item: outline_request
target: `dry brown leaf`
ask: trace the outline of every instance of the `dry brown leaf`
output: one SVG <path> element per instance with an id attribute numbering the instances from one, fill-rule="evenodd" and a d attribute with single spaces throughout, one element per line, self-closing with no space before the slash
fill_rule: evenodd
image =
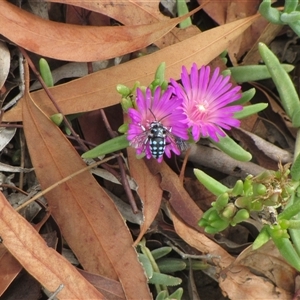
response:
<path id="1" fill-rule="evenodd" d="M 22 266 L 10 252 L 1 244 L 0 245 L 0 278 L 3 280 L 0 280 L 0 296 L 5 292 L 23 268 Z M 51 213 L 47 212 L 42 219 L 36 224 L 32 225 L 33 228 L 38 232 L 45 223 L 48 219 L 49 221 L 50 214 Z M 54 236 L 55 244 L 57 239 L 57 235 L 55 232 L 55 238 Z M 54 222 L 52 218 L 51 217 L 50 222 Z M 49 240 L 47 240 L 47 244 L 49 247 Z M 48 224 L 48 228 L 51 228 L 51 225 Z"/>
<path id="2" fill-rule="evenodd" d="M 145 161 L 151 173 L 155 175 L 159 173 L 162 178 L 160 186 L 164 190 L 170 192 L 170 197 L 169 202 L 172 207 L 177 214 L 190 226 L 197 230 L 201 230 L 197 224 L 202 215 L 202 211 L 195 203 L 184 188 L 178 177 L 178 175 L 173 171 L 170 168 L 165 162 L 159 163 L 153 159 L 149 161 Z"/>
<path id="3" fill-rule="evenodd" d="M 284 290 L 276 287 L 270 282 L 263 277 L 254 275 L 248 268 L 241 265 L 231 267 L 220 274 L 219 284 L 223 292 L 228 298 L 232 300 L 249 299 L 270 299 L 287 300 L 292 299 L 292 295 Z"/>
<path id="4" fill-rule="evenodd" d="M 268 45 L 277 37 L 282 29 L 283 25 L 280 25 L 269 23 L 264 29 L 261 33 L 258 39 L 257 39 L 243 59 L 243 64 L 246 65 L 259 64 L 261 60 L 261 57 L 257 46 L 259 42 L 262 42 Z"/>
<path id="5" fill-rule="evenodd" d="M 207 31 L 151 54 L 108 69 L 100 71 L 71 82 L 51 88 L 50 90 L 63 112 L 67 114 L 90 111 L 114 105 L 119 103 L 120 99 L 116 91 L 116 85 L 121 83 L 131 87 L 136 81 L 140 81 L 142 85 L 149 85 L 153 79 L 157 67 L 160 62 L 166 62 L 166 79 L 171 78 L 178 79 L 180 76 L 182 65 L 186 65 L 189 68 L 195 61 L 199 66 L 207 64 L 231 44 L 233 40 L 237 37 L 258 18 L 258 15 L 221 26 Z M 47 115 L 51 115 L 57 112 L 49 101 L 45 92 L 41 90 L 31 94 L 32 98 Z M 24 99 L 23 97 L 16 106 L 5 114 L 2 120 L 7 122 L 22 121 L 22 103 Z"/>
<path id="6" fill-rule="evenodd" d="M 22 265 L 16 260 L 12 254 L 8 252 L 6 248 L 1 244 L 0 247 L 0 279 L 1 277 L 0 284 L 0 297 L 5 292 L 8 287 L 16 277 L 22 269 Z"/>
<path id="7" fill-rule="evenodd" d="M 3 244 L 28 272 L 50 291 L 54 292 L 62 283 L 64 287 L 58 295 L 58 299 L 104 299 L 103 295 L 99 292 L 79 274 L 79 273 L 68 261 L 54 250 L 48 247 L 45 242 L 31 225 L 12 208 L 2 193 L 0 193 L 0 235 L 3 240 Z"/>
<path id="8" fill-rule="evenodd" d="M 23 48 L 40 55 L 61 60 L 83 62 L 103 60 L 123 55 L 144 48 L 160 38 L 168 32 L 187 16 L 181 17 L 158 22 L 151 24 L 131 26 L 104 26 L 100 27 L 94 26 L 80 26 L 71 24 L 67 24 L 46 20 L 29 13 L 13 5 L 6 1 L 0 1 L 0 34 L 1 34 Z"/>
<path id="9" fill-rule="evenodd" d="M 257 250 L 253 250 L 251 245 L 247 248 L 239 255 L 233 265 L 241 265 L 249 267 L 252 272 L 257 274 L 261 274 L 265 277 L 272 281 L 276 286 L 285 290 L 290 293 L 293 293 L 295 290 L 295 279 L 298 274 L 297 270 L 287 263 L 287 261 L 283 258 L 278 249 L 271 240 L 265 244 Z"/>
<path id="10" fill-rule="evenodd" d="M 132 246 L 132 238 L 119 212 L 112 201 L 89 172 L 85 172 L 56 187 L 45 195 L 51 212 L 60 227 L 64 237 L 85 270 L 121 281 L 125 295 L 130 299 L 149 299 L 150 295 L 145 275 L 142 267 L 138 261 L 135 250 Z M 43 190 L 62 179 L 82 169 L 86 166 L 78 154 L 56 125 L 48 118 L 32 100 L 26 93 L 23 110 L 24 130 L 30 155 L 37 176 Z"/>
<path id="11" fill-rule="evenodd" d="M 226 24 L 252 15 L 256 13 L 259 5 L 262 2 L 259 0 L 246 0 L 242 1 L 236 0 L 224 0 L 222 1 L 210 1 L 203 9 L 219 24 Z M 260 18 L 255 22 L 237 39 L 229 46 L 227 50 L 233 64 L 236 65 L 241 57 L 255 44 L 257 48 L 256 42 L 265 28 L 269 22 L 265 18 Z M 203 3 L 203 1 L 198 0 L 199 3 Z"/>
<path id="12" fill-rule="evenodd" d="M 125 300 L 126 298 L 122 288 L 121 284 L 117 281 L 103 277 L 103 276 L 98 275 L 87 272 L 81 269 L 77 269 L 85 279 L 86 279 L 98 290 L 104 295 L 107 300 Z"/>
<path id="13" fill-rule="evenodd" d="M 141 226 L 139 235 L 136 240 L 134 244 L 135 246 L 139 242 L 145 233 L 152 223 L 156 216 L 160 207 L 162 196 L 162 190 L 159 184 L 160 183 L 159 176 L 151 174 L 146 165 L 144 160 L 136 158 L 135 149 L 129 147 L 127 151 L 130 169 L 130 173 L 136 182 L 138 186 L 138 194 L 143 203 L 143 209 L 144 221 Z"/>
<path id="14" fill-rule="evenodd" d="M 101 2 L 88 2 L 84 0 L 74 2 L 73 0 L 50 0 L 49 2 L 63 3 L 82 7 L 88 10 L 104 14 L 120 22 L 125 25 L 151 24 L 163 20 L 169 19 L 159 11 L 159 0 L 153 0 L 149 2 L 132 0 L 126 2 L 122 0 L 117 0 L 111 3 Z M 162 48 L 181 41 L 199 33 L 199 29 L 193 25 L 184 29 L 174 28 L 154 43 L 160 48 Z"/>
<path id="15" fill-rule="evenodd" d="M 103 1 L 90 1 L 82 0 L 74 2 L 73 0 L 51 0 L 47 2 L 60 3 L 67 4 L 81 7 L 91 11 L 101 13 L 110 17 L 120 22 L 125 25 L 148 24 L 154 23 L 160 20 L 164 20 L 169 19 L 159 12 L 159 0 L 146 1 L 138 1 L 132 0 L 128 1 L 120 0 L 114 0 L 113 2 Z"/>

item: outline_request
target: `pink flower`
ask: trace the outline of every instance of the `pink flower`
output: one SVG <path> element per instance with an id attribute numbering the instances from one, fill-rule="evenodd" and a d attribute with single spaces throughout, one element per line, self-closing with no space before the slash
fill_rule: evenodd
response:
<path id="1" fill-rule="evenodd" d="M 171 151 L 178 155 L 180 154 L 180 147 L 178 142 L 188 139 L 187 126 L 183 121 L 185 117 L 182 113 L 182 100 L 173 95 L 174 87 L 169 87 L 163 94 L 160 87 L 157 87 L 153 95 L 149 88 L 147 88 L 145 94 L 139 89 L 137 89 L 136 108 L 128 108 L 128 115 L 132 121 L 129 125 L 127 136 L 131 146 L 135 148 L 138 155 L 145 153 L 149 160 L 152 156 L 160 162 L 162 161 L 164 152 L 169 158 L 171 155 Z M 157 139 L 153 138 L 159 133 L 162 139 Z"/>
<path id="2" fill-rule="evenodd" d="M 175 89 L 175 95 L 179 98 L 183 99 L 183 105 L 184 121 L 191 130 L 194 140 L 197 141 L 202 137 L 209 137 L 218 143 L 220 136 L 226 136 L 222 128 L 228 130 L 232 127 L 239 127 L 240 121 L 234 118 L 234 113 L 243 109 L 242 105 L 229 105 L 233 102 L 241 98 L 240 86 L 233 87 L 229 81 L 231 76 L 224 76 L 220 74 L 219 68 L 216 68 L 211 76 L 209 66 L 202 66 L 200 71 L 194 62 L 189 76 L 187 70 L 183 65 L 181 76 L 182 86 L 172 79 L 171 82 Z"/>

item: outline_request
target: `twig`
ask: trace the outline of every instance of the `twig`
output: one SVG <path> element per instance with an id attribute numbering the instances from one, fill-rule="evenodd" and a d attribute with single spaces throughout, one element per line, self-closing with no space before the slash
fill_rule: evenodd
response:
<path id="1" fill-rule="evenodd" d="M 127 179 L 125 170 L 123 162 L 121 157 L 119 155 L 118 158 L 117 158 L 120 170 L 121 176 L 121 181 L 122 183 L 130 204 L 134 213 L 136 214 L 138 211 L 138 209 L 133 195 L 131 190 Z M 115 132 L 113 132 L 103 109 L 100 110 L 100 111 L 103 121 L 110 136 L 113 138 L 116 136 Z"/>
<path id="2" fill-rule="evenodd" d="M 182 166 L 180 171 L 179 178 L 180 181 L 183 186 L 184 175 L 186 167 L 186 163 L 187 164 L 190 152 L 191 151 L 190 148 L 188 148 L 185 154 Z"/>
<path id="3" fill-rule="evenodd" d="M 26 59 L 31 69 L 34 73 L 41 84 L 46 93 L 51 101 L 55 107 L 58 113 L 61 113 L 63 118 L 64 124 L 66 125 L 77 142 L 81 147 L 83 151 L 87 151 L 89 150 L 87 146 L 82 142 L 78 135 L 74 130 L 71 124 L 66 117 L 62 112 L 56 101 L 52 95 L 49 89 L 40 75 L 27 53 L 24 49 L 20 48 L 20 50 L 23 55 Z"/>
<path id="4" fill-rule="evenodd" d="M 62 285 L 61 283 L 58 288 L 56 290 L 48 299 L 49 300 L 53 300 L 57 295 L 64 287 L 63 283 Z"/>
<path id="5" fill-rule="evenodd" d="M 20 162 L 20 166 L 23 170 L 25 166 L 25 139 L 24 135 L 23 130 L 20 130 L 19 134 L 20 142 L 21 153 Z M 20 173 L 19 182 L 19 188 L 21 189 L 23 188 L 24 180 L 24 172 L 21 171 Z"/>
<path id="6" fill-rule="evenodd" d="M 214 258 L 219 258 L 220 260 L 220 256 L 214 256 L 210 254 L 203 255 L 199 255 L 187 254 L 185 253 L 171 242 L 171 241 L 165 238 L 164 241 L 167 245 L 171 247 L 173 250 L 174 251 L 181 256 L 182 259 L 200 259 L 208 261 L 210 261 Z"/>
<path id="7" fill-rule="evenodd" d="M 110 157 L 109 157 L 101 161 L 96 162 L 66 177 L 50 186 L 27 201 L 25 202 L 17 208 L 16 207 L 16 211 L 19 211 L 29 204 L 36 200 L 50 191 L 63 183 L 84 172 L 88 170 L 93 168 L 93 167 L 97 166 L 117 157 L 117 155 L 115 155 Z"/>
<path id="8" fill-rule="evenodd" d="M 19 93 L 2 108 L 5 111 L 14 105 L 23 97 L 25 90 L 25 77 L 24 72 L 23 57 L 22 53 L 19 49 L 18 53 L 19 59 L 19 68 L 20 78 L 19 89 Z"/>

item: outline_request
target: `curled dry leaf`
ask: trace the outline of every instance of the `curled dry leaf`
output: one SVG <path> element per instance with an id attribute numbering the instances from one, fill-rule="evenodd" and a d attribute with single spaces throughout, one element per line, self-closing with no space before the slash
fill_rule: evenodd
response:
<path id="1" fill-rule="evenodd" d="M 77 269 L 82 275 L 85 278 L 91 283 L 109 300 L 125 300 L 126 298 L 121 285 L 119 282 L 111 279 L 106 278 L 102 276 L 90 273 L 85 271 L 81 269 Z"/>
<path id="2" fill-rule="evenodd" d="M 149 161 L 149 159 L 146 163 L 149 169 L 153 175 L 160 174 L 162 178 L 160 186 L 162 190 L 168 191 L 170 193 L 170 197 L 169 202 L 174 210 L 188 225 L 197 230 L 201 230 L 197 224 L 199 220 L 202 215 L 202 211 L 195 203 L 184 188 L 178 177 L 178 175 L 170 169 L 170 168 L 165 162 L 159 163 L 154 160 Z"/>
<path id="3" fill-rule="evenodd" d="M 118 104 L 120 100 L 116 93 L 116 85 L 120 83 L 124 84 L 130 87 L 137 81 L 146 86 L 152 82 L 157 67 L 160 62 L 166 62 L 166 79 L 171 78 L 178 79 L 181 71 L 182 65 L 191 66 L 193 62 L 197 62 L 198 65 L 207 64 L 224 50 L 236 38 L 258 18 L 258 16 L 253 16 L 212 29 L 194 36 L 190 38 L 151 54 L 105 70 L 100 71 L 71 82 L 51 88 L 51 92 L 64 114 L 69 114 L 90 111 Z M 48 95 L 42 90 L 30 94 L 32 98 L 39 105 L 42 111 L 49 115 L 56 113 L 55 109 L 52 104 L 48 102 Z M 23 97 L 14 108 L 4 114 L 3 121 L 9 122 L 18 121 L 22 121 L 22 107 Z"/>
<path id="4" fill-rule="evenodd" d="M 98 1 L 100 2 L 82 0 L 74 2 L 73 0 L 51 0 L 47 2 L 62 3 L 76 6 L 84 8 L 88 10 L 104 14 L 120 22 L 125 25 L 142 24 L 150 24 L 162 20 L 169 19 L 159 12 L 159 0 L 153 0 L 146 3 L 139 1 L 133 0 L 129 1 L 119 0 L 114 0 L 113 2 L 103 1 Z"/>
<path id="5" fill-rule="evenodd" d="M 132 238 L 125 223 L 113 202 L 89 172 L 85 172 L 76 176 L 47 193 L 46 197 L 51 213 L 58 224 L 64 237 L 85 270 L 97 274 L 120 281 L 127 299 L 149 299 L 150 295 L 146 278 L 142 267 L 138 261 L 136 252 L 132 245 Z M 23 107 L 24 131 L 31 159 L 39 182 L 44 189 L 86 167 L 81 158 L 57 126 L 47 117 L 30 97 L 27 90 Z M 27 76 L 29 71 L 25 67 Z M 135 289 L 138 284 L 139 289 Z"/>
<path id="6" fill-rule="evenodd" d="M 167 20 L 145 25 L 127 26 L 104 26 L 100 27 L 94 26 L 81 26 L 45 20 L 27 12 L 13 5 L 6 1 L 0 1 L 0 33 L 18 45 L 30 51 L 40 55 L 61 60 L 84 62 L 103 60 L 120 56 L 144 48 L 160 38 L 174 27 L 187 16 Z"/>
<path id="7" fill-rule="evenodd" d="M 11 283 L 16 277 L 20 272 L 22 270 L 22 266 L 11 253 L 7 251 L 7 249 L 2 243 L 0 246 L 0 279 L 1 277 L 0 284 L 0 297 L 3 294 Z M 0 235 L 1 233 L 1 226 L 0 228 Z"/>
<path id="8" fill-rule="evenodd" d="M 280 300 L 288 299 L 292 299 L 292 295 L 288 292 L 283 289 L 276 287 L 269 281 L 263 278 L 252 273 L 249 268 L 241 265 L 235 265 L 230 267 L 220 274 L 219 284 L 224 293 L 226 294 L 229 299 L 282 299 Z"/>
<path id="9" fill-rule="evenodd" d="M 160 207 L 162 196 L 162 190 L 160 187 L 160 181 L 158 176 L 151 173 L 147 167 L 144 160 L 136 158 L 135 149 L 129 147 L 127 151 L 130 170 L 130 174 L 135 180 L 138 185 L 137 192 L 143 204 L 143 209 L 144 221 L 140 229 L 140 233 L 134 244 L 136 246 L 152 223 L 157 214 Z"/>
<path id="10" fill-rule="evenodd" d="M 3 244 L 28 272 L 50 291 L 54 292 L 61 283 L 65 286 L 58 295 L 59 299 L 104 299 L 103 295 L 99 292 L 79 274 L 79 272 L 63 257 L 53 249 L 48 247 L 45 242 L 31 225 L 12 208 L 1 192 L 0 195 L 0 235 L 3 240 Z"/>
<path id="11" fill-rule="evenodd" d="M 11 61 L 10 57 L 10 53 L 5 43 L 1 41 L 0 42 L 0 91 L 3 86 L 5 82 L 9 72 L 10 66 L 10 61 Z"/>
<path id="12" fill-rule="evenodd" d="M 277 287 L 284 290 L 288 293 L 293 293 L 295 289 L 295 279 L 298 274 L 297 270 L 288 264 L 284 258 L 283 258 L 278 249 L 270 239 L 269 241 L 257 250 L 253 250 L 251 246 L 247 248 L 239 255 L 234 263 L 235 266 L 241 265 L 249 267 L 253 273 L 260 274 L 267 278 Z"/>
<path id="13" fill-rule="evenodd" d="M 160 0 L 154 0 L 146 2 L 136 1 L 135 0 L 129 1 L 117 0 L 110 3 L 104 2 L 78 1 L 74 2 L 73 0 L 51 0 L 48 2 L 54 2 L 75 5 L 91 11 L 98 12 L 117 20 L 124 25 L 150 24 L 167 19 L 169 19 L 160 12 L 159 8 Z M 194 35 L 199 32 L 199 29 L 193 25 L 183 30 L 178 28 L 174 28 L 160 39 L 155 41 L 155 43 L 160 49 L 176 43 Z"/>

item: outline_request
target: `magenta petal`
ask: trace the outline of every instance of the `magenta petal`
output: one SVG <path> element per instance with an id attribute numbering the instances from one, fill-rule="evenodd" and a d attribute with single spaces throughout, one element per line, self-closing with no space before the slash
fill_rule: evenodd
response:
<path id="1" fill-rule="evenodd" d="M 145 152 L 146 158 L 150 159 L 152 155 L 149 144 L 151 139 L 150 134 L 150 127 L 153 122 L 159 122 L 170 134 L 187 140 L 188 138 L 187 130 L 188 126 L 184 121 L 187 117 L 183 114 L 182 103 L 182 98 L 174 95 L 176 89 L 180 88 L 178 84 L 178 87 L 169 86 L 166 91 L 162 92 L 160 87 L 156 88 L 153 95 L 150 89 L 148 87 L 144 93 L 139 89 L 137 89 L 136 109 L 132 108 L 128 109 L 128 115 L 131 120 L 127 134 L 127 138 L 130 142 L 130 145 L 136 149 L 136 153 L 139 154 Z M 165 150 L 165 154 L 170 157 L 172 151 L 176 154 L 181 154 L 176 144 L 173 142 L 168 141 Z M 156 161 L 161 162 L 164 157 L 159 157 Z"/>
<path id="2" fill-rule="evenodd" d="M 241 98 L 240 86 L 232 87 L 230 80 L 230 76 L 222 76 L 218 67 L 212 73 L 209 66 L 202 66 L 199 70 L 195 62 L 192 67 L 189 75 L 186 68 L 183 66 L 181 77 L 182 85 L 171 79 L 171 83 L 175 90 L 175 95 L 183 100 L 182 107 L 183 114 L 185 117 L 183 122 L 191 128 L 192 136 L 196 141 L 201 137 L 210 137 L 217 142 L 220 136 L 224 136 L 224 131 L 220 128 L 229 129 L 240 126 L 240 121 L 234 118 L 234 113 L 241 110 L 243 107 L 239 105 L 234 105 L 230 106 L 231 103 Z"/>

